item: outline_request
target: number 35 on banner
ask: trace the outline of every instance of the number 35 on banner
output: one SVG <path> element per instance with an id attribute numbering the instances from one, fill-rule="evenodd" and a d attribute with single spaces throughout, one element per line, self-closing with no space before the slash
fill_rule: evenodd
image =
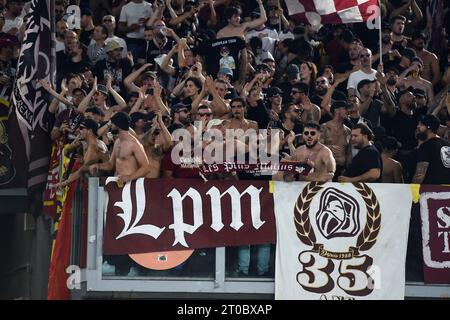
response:
<path id="1" fill-rule="evenodd" d="M 326 258 L 314 251 L 302 251 L 299 256 L 299 260 L 303 267 L 302 271 L 297 274 L 297 282 L 301 285 L 304 290 L 316 293 L 326 293 L 332 291 L 336 285 L 346 293 L 353 296 L 366 296 L 379 286 L 379 273 L 377 268 L 373 265 L 373 259 L 366 255 L 355 257 L 349 260 L 341 260 L 338 269 L 339 276 L 335 282 L 332 276 L 335 269 L 335 265 L 332 259 Z"/>

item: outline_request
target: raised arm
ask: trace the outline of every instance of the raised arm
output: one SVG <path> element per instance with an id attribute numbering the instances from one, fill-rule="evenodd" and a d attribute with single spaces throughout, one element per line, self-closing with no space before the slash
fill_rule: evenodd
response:
<path id="1" fill-rule="evenodd" d="M 118 111 L 125 109 L 127 106 L 127 104 L 123 98 L 112 86 L 112 79 L 111 75 L 107 75 L 106 78 L 106 85 L 109 92 L 113 97 L 117 104 L 119 108 L 118 107 L 119 110 Z"/>
<path id="2" fill-rule="evenodd" d="M 97 77 L 95 77 L 94 82 L 92 89 L 86 97 L 82 100 L 77 109 L 79 112 L 84 113 L 87 109 L 94 95 L 97 90 L 97 84 L 98 80 Z"/>
<path id="3" fill-rule="evenodd" d="M 62 85 L 62 91 L 61 93 L 57 93 L 53 88 L 52 84 L 47 80 L 40 80 L 39 83 L 45 90 L 55 98 L 52 102 L 52 104 L 55 99 L 56 101 L 56 106 L 58 106 L 59 102 L 63 103 L 67 106 L 73 106 L 73 103 L 68 100 L 64 97 L 67 92 L 67 88 Z M 54 113 L 56 112 L 54 109 L 49 107 L 49 112 Z M 54 110 L 55 112 L 51 111 Z"/>
<path id="4" fill-rule="evenodd" d="M 176 44 L 178 45 L 173 46 L 171 50 L 169 52 L 164 58 L 161 64 L 160 68 L 166 73 L 172 76 L 174 76 L 176 73 L 176 68 L 170 65 L 169 64 L 174 54 L 178 51 L 178 46 L 180 45 Z"/>
<path id="5" fill-rule="evenodd" d="M 258 19 L 248 22 L 244 23 L 245 29 L 246 30 L 252 29 L 257 27 L 265 23 L 267 20 L 266 12 L 263 4 L 262 0 L 257 0 L 257 2 L 259 6 L 260 13 L 260 17 Z"/>
<path id="6" fill-rule="evenodd" d="M 129 92 L 139 92 L 139 87 L 134 84 L 134 80 L 135 81 L 140 77 L 142 73 L 150 67 L 153 65 L 148 63 L 147 63 L 137 70 L 133 72 L 127 77 L 125 78 L 124 83 L 125 86 Z"/>

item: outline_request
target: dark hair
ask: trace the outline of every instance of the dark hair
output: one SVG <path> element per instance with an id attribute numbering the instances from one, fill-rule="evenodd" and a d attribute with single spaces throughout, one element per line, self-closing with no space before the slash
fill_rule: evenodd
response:
<path id="1" fill-rule="evenodd" d="M 86 113 L 91 113 L 95 115 L 98 115 L 103 117 L 105 116 L 104 112 L 99 108 L 94 106 L 89 108 L 86 111 Z"/>
<path id="2" fill-rule="evenodd" d="M 199 111 L 202 110 L 209 109 L 211 108 L 207 105 L 200 105 L 197 110 Z"/>
<path id="3" fill-rule="evenodd" d="M 321 130 L 321 126 L 316 122 L 312 121 L 307 123 L 304 125 L 304 128 L 310 128 L 315 129 L 319 131 Z"/>
<path id="4" fill-rule="evenodd" d="M 352 129 L 355 130 L 360 129 L 362 135 L 366 135 L 367 136 L 369 141 L 371 141 L 374 139 L 374 135 L 372 130 L 365 124 L 363 123 L 359 123 Z"/>
<path id="5" fill-rule="evenodd" d="M 102 34 L 103 32 L 104 36 L 105 34 L 107 39 L 109 35 L 109 31 L 107 27 L 103 24 L 97 26 L 100 27 L 102 30 Z"/>
<path id="6" fill-rule="evenodd" d="M 237 97 L 233 99 L 230 102 L 230 107 L 231 105 L 231 104 L 235 102 L 239 102 L 242 103 L 245 108 L 246 106 L 246 102 L 244 98 L 240 97 Z"/>
<path id="7" fill-rule="evenodd" d="M 238 8 L 234 6 L 230 6 L 232 7 L 228 7 L 225 12 L 225 20 L 227 21 L 232 18 L 232 16 L 236 15 L 241 15 L 241 10 Z"/>
<path id="8" fill-rule="evenodd" d="M 306 95 L 309 95 L 309 85 L 305 83 L 299 82 L 300 83 L 296 83 L 291 87 L 297 89 L 301 92 L 302 92 Z"/>
<path id="9" fill-rule="evenodd" d="M 189 77 L 189 78 L 185 80 L 187 81 L 185 83 L 189 82 L 189 81 L 193 82 L 195 86 L 199 89 L 199 93 L 200 92 L 203 86 L 203 85 L 200 79 L 196 77 Z"/>
<path id="10" fill-rule="evenodd" d="M 407 20 L 407 18 L 406 17 L 401 15 L 398 15 L 394 17 L 391 20 L 391 24 L 393 24 L 398 20 L 402 20 L 404 22 L 408 21 Z"/>
<path id="11" fill-rule="evenodd" d="M 288 103 L 284 105 L 282 109 L 281 114 L 284 121 L 285 119 L 285 114 L 288 113 L 291 106 L 296 106 L 296 104 L 294 103 Z"/>

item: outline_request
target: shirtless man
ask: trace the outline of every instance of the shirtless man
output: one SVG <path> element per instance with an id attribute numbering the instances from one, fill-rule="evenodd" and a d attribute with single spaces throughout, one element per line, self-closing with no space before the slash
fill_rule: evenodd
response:
<path id="1" fill-rule="evenodd" d="M 320 130 L 321 128 L 319 124 L 314 122 L 310 122 L 305 125 L 303 132 L 303 136 L 306 144 L 298 148 L 297 148 L 292 156 L 291 161 L 303 163 L 314 169 L 306 177 L 299 175 L 300 179 L 307 181 L 331 182 L 334 176 L 336 168 L 336 163 L 331 150 L 320 142 Z M 292 173 L 284 173 L 285 178 L 292 179 Z M 293 134 L 289 138 L 293 139 Z"/>
<path id="2" fill-rule="evenodd" d="M 245 35 L 248 30 L 255 28 L 263 24 L 267 21 L 266 12 L 262 0 L 256 0 L 259 6 L 260 14 L 260 18 L 247 22 L 241 24 L 241 17 L 242 13 L 240 9 L 235 7 L 230 7 L 226 10 L 225 15 L 228 25 L 221 29 L 217 34 L 217 39 L 231 37 L 239 37 L 243 39 L 245 38 Z"/>
<path id="3" fill-rule="evenodd" d="M 142 145 L 137 138 L 130 133 L 130 125 L 131 121 L 129 116 L 123 112 L 119 112 L 111 117 L 112 126 L 112 130 L 118 130 L 118 137 L 114 145 L 112 153 L 108 162 L 100 164 L 95 164 L 89 167 L 90 174 L 94 174 L 98 171 L 115 171 L 115 176 L 119 177 L 119 181 L 123 183 L 143 177 L 147 176 L 149 169 L 149 161 Z"/>
<path id="4" fill-rule="evenodd" d="M 351 129 L 344 125 L 344 121 L 347 117 L 347 108 L 350 106 L 344 101 L 335 101 L 331 107 L 331 112 L 333 115 L 333 119 L 322 125 L 321 132 L 322 130 L 321 138 L 321 142 L 325 145 L 330 148 L 336 161 L 336 169 L 337 177 L 343 170 L 351 159 L 351 147 L 350 143 Z"/>
<path id="5" fill-rule="evenodd" d="M 158 113 L 155 119 L 151 128 L 145 134 L 142 140 L 143 142 L 144 149 L 149 161 L 149 171 L 146 176 L 146 178 L 159 178 L 161 171 L 161 164 L 165 153 L 169 151 L 173 144 L 172 137 L 162 119 L 162 114 Z"/>
<path id="6" fill-rule="evenodd" d="M 431 82 L 433 86 L 438 84 L 440 80 L 440 76 L 441 74 L 440 70 L 439 61 L 436 55 L 425 49 L 425 44 L 428 39 L 424 33 L 420 31 L 416 31 L 412 36 L 412 44 L 415 51 L 417 55 L 423 62 L 423 78 L 426 80 Z"/>
<path id="7" fill-rule="evenodd" d="M 412 60 L 411 66 L 404 71 L 399 77 L 399 82 L 398 80 L 397 86 L 401 88 L 410 88 L 408 87 L 416 88 L 424 90 L 429 98 L 429 102 L 434 100 L 434 93 L 433 84 L 429 81 L 423 78 L 422 77 L 423 67 L 423 63 L 420 58 L 416 58 Z"/>
<path id="8" fill-rule="evenodd" d="M 54 186 L 56 188 L 63 188 L 82 177 L 83 173 L 87 172 L 90 166 L 97 163 L 108 162 L 108 150 L 104 142 L 97 138 L 98 123 L 90 119 L 86 119 L 81 122 L 79 129 L 79 135 L 71 145 L 69 148 L 73 150 L 83 147 L 82 167 L 71 174 L 67 180 L 59 183 Z"/>
<path id="9" fill-rule="evenodd" d="M 382 177 L 382 183 L 404 183 L 402 172 L 403 171 L 402 166 L 398 161 L 393 160 L 393 158 L 396 154 L 401 146 L 397 140 L 393 137 L 386 137 L 382 143 L 383 147 L 383 151 L 381 155 L 382 162 L 383 166 Z"/>
<path id="10" fill-rule="evenodd" d="M 257 122 L 250 120 L 245 119 L 245 108 L 246 104 L 244 99 L 240 97 L 234 99 L 230 101 L 230 106 L 232 114 L 232 118 L 224 125 L 226 129 L 242 129 L 244 132 L 249 129 L 253 129 L 256 131 L 258 130 L 258 126 Z"/>
<path id="11" fill-rule="evenodd" d="M 125 101 L 118 92 L 113 89 L 112 84 L 112 77 L 107 75 L 106 80 L 106 85 L 97 85 L 97 81 L 94 82 L 94 85 L 91 91 L 81 102 L 78 107 L 78 111 L 83 113 L 87 110 L 90 105 L 92 100 L 94 106 L 99 108 L 105 115 L 104 121 L 109 121 L 114 112 L 120 111 L 127 108 L 127 105 Z M 115 100 L 117 105 L 111 107 L 107 105 L 109 95 L 110 93 Z"/>

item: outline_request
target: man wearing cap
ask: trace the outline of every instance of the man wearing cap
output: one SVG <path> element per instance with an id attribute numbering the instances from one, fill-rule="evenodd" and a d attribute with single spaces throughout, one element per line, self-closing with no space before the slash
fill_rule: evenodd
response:
<path id="1" fill-rule="evenodd" d="M 108 74 L 112 77 L 112 83 L 114 90 L 125 97 L 126 89 L 123 82 L 126 77 L 130 74 L 132 70 L 132 66 L 131 61 L 127 58 L 122 58 L 122 54 L 123 50 L 122 46 L 116 41 L 112 40 L 113 41 L 108 42 L 105 48 L 105 51 L 107 55 L 107 58 L 99 61 L 95 64 L 93 71 L 94 75 L 97 76 L 99 83 L 104 82 Z"/>
<path id="2" fill-rule="evenodd" d="M 175 131 L 175 130 L 184 128 L 186 126 L 191 124 L 189 105 L 186 105 L 182 103 L 177 103 L 171 107 L 171 112 L 173 119 L 173 121 L 171 125 L 170 125 L 168 129 L 171 134 Z"/>
<path id="3" fill-rule="evenodd" d="M 404 183 L 403 174 L 403 169 L 401 163 L 393 159 L 398 152 L 398 150 L 402 147 L 395 137 L 389 136 L 382 140 L 382 150 L 381 157 L 383 165 L 382 180 L 383 183 Z"/>
<path id="4" fill-rule="evenodd" d="M 411 60 L 411 66 L 405 70 L 399 77 L 399 82 L 398 80 L 397 86 L 401 88 L 408 88 L 410 87 L 415 88 L 419 88 L 426 91 L 430 101 L 434 101 L 434 91 L 432 83 L 426 79 L 422 78 L 423 66 L 423 62 L 420 58 L 416 57 Z"/>
<path id="5" fill-rule="evenodd" d="M 225 13 L 225 17 L 228 22 L 227 26 L 218 31 L 217 35 L 217 39 L 225 38 L 230 37 L 235 37 L 244 38 L 247 31 L 252 29 L 263 24 L 267 21 L 267 18 L 264 6 L 262 0 L 257 0 L 260 12 L 260 17 L 252 21 L 241 23 L 241 10 L 235 7 L 229 7 Z"/>
<path id="6" fill-rule="evenodd" d="M 266 111 L 265 117 L 268 122 L 266 123 L 260 123 L 257 121 L 260 128 L 266 128 L 269 124 L 269 127 L 279 127 L 281 114 L 283 105 L 283 96 L 282 98 L 283 93 L 279 87 L 270 87 L 267 92 L 267 96 L 266 109 L 268 113 Z"/>
<path id="7" fill-rule="evenodd" d="M 361 103 L 360 104 L 360 112 L 362 116 L 366 118 L 371 122 L 373 126 L 379 126 L 381 113 L 386 113 L 383 102 L 377 98 L 376 93 L 376 80 L 372 81 L 367 79 L 364 79 L 358 83 L 357 90 L 358 90 Z"/>
<path id="8" fill-rule="evenodd" d="M 82 177 L 84 173 L 88 172 L 90 166 L 97 163 L 103 163 L 108 161 L 109 156 L 107 147 L 104 142 L 97 138 L 98 123 L 91 119 L 85 119 L 80 124 L 77 137 L 70 146 L 69 148 L 73 150 L 82 150 L 83 160 L 81 168 L 70 174 L 68 179 L 54 186 L 56 188 L 61 188 L 66 186 Z"/>
<path id="9" fill-rule="evenodd" d="M 412 44 L 417 56 L 423 61 L 423 68 L 422 75 L 423 73 L 423 78 L 431 82 L 434 86 L 438 84 L 440 80 L 441 76 L 439 61 L 435 54 L 425 49 L 426 41 L 428 40 L 425 34 L 419 30 L 418 30 L 413 33 L 412 38 Z"/>
<path id="10" fill-rule="evenodd" d="M 112 86 L 112 80 L 109 75 L 106 79 L 106 85 L 97 84 L 95 83 L 91 91 L 83 100 L 78 107 L 78 111 L 83 112 L 89 107 L 92 100 L 94 106 L 99 108 L 105 115 L 105 121 L 109 121 L 113 113 L 127 108 L 127 105 L 125 101 Z M 118 105 L 112 107 L 108 106 L 108 101 L 109 93 L 113 97 L 117 104 Z"/>
<path id="11" fill-rule="evenodd" d="M 284 101 L 288 101 L 290 100 L 290 96 L 291 90 L 294 84 L 300 82 L 300 71 L 299 67 L 295 64 L 290 64 L 286 67 L 285 71 L 285 75 L 284 79 L 280 80 L 276 85 L 282 90 L 283 94 L 283 99 Z"/>
<path id="12" fill-rule="evenodd" d="M 117 112 L 111 119 L 112 127 L 112 131 L 118 131 L 118 137 L 114 144 L 114 147 L 112 153 L 108 162 L 100 164 L 91 165 L 89 168 L 90 173 L 94 174 L 98 171 L 114 171 L 119 180 L 124 183 L 144 177 L 149 173 L 149 162 L 143 146 L 137 138 L 130 133 L 131 118 L 125 112 Z"/>
<path id="13" fill-rule="evenodd" d="M 142 139 L 143 146 L 149 161 L 149 171 L 146 177 L 152 179 L 160 177 L 162 161 L 164 157 L 164 154 L 168 152 L 173 145 L 173 141 L 172 137 L 164 123 L 162 118 L 162 114 L 158 113 L 152 122 L 150 127 L 144 135 Z"/>
<path id="14" fill-rule="evenodd" d="M 359 57 L 361 62 L 361 69 L 350 74 L 348 81 L 347 88 L 348 92 L 348 96 L 356 95 L 359 97 L 361 96 L 357 90 L 358 83 L 365 79 L 373 81 L 376 80 L 376 75 L 377 71 L 372 68 L 372 54 L 371 50 L 367 48 L 363 48 L 359 53 Z"/>
<path id="15" fill-rule="evenodd" d="M 333 119 L 321 125 L 322 132 L 321 137 L 321 142 L 329 148 L 330 148 L 336 161 L 336 177 L 341 174 L 343 170 L 350 161 L 351 159 L 351 151 L 350 144 L 351 130 L 343 123 L 348 118 L 347 110 L 350 106 L 346 101 L 340 100 L 342 101 L 335 101 L 332 105 L 330 110 L 333 116 Z"/>
<path id="16" fill-rule="evenodd" d="M 416 104 L 417 106 L 416 113 L 421 116 L 425 116 L 428 112 L 428 101 L 426 93 L 423 89 L 416 88 L 412 90 L 412 92 L 416 99 Z"/>
<path id="17" fill-rule="evenodd" d="M 417 127 L 417 138 L 423 142 L 418 149 L 418 156 L 416 170 L 411 183 L 424 184 L 448 184 L 450 180 L 450 142 L 443 139 L 437 136 L 437 131 L 440 125 L 439 119 L 432 115 L 427 115 L 421 119 Z"/>
<path id="18" fill-rule="evenodd" d="M 102 22 L 107 28 L 108 30 L 108 37 L 106 40 L 106 44 L 107 44 L 111 41 L 115 41 L 119 43 L 123 48 L 122 55 L 123 58 L 126 58 L 128 55 L 128 49 L 125 40 L 115 35 L 116 27 L 116 20 L 115 16 L 111 15 L 107 15 L 103 17 Z"/>

